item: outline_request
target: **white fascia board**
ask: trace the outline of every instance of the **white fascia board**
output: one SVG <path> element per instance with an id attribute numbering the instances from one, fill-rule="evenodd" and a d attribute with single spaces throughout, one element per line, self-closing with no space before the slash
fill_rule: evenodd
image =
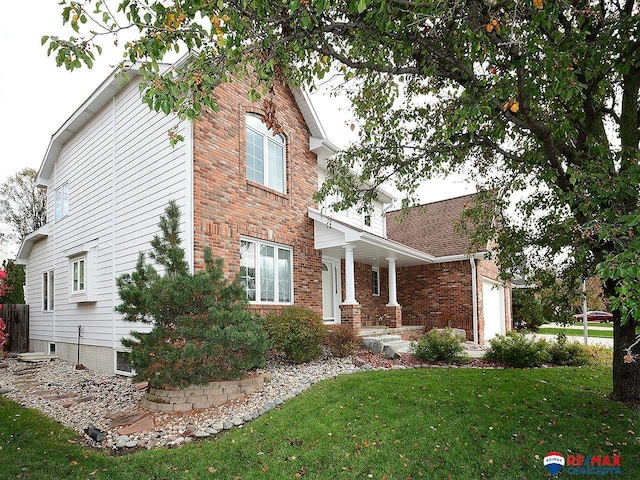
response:
<path id="1" fill-rule="evenodd" d="M 441 263 L 459 261 L 466 261 L 472 258 L 480 260 L 484 259 L 487 253 L 486 251 L 481 251 L 483 252 L 479 252 L 471 254 L 461 254 L 439 257 L 434 257 L 434 261 L 437 263 Z"/>
<path id="2" fill-rule="evenodd" d="M 411 257 L 424 263 L 434 263 L 436 257 L 407 246 L 366 232 L 361 232 L 361 240 L 373 245 L 390 250 L 391 251 L 396 252 L 404 256 Z"/>
<path id="3" fill-rule="evenodd" d="M 17 253 L 16 258 L 16 264 L 26 265 L 27 261 L 32 249 L 35 242 L 41 239 L 49 237 L 49 224 L 45 224 L 37 230 L 31 233 L 24 238 Z"/>

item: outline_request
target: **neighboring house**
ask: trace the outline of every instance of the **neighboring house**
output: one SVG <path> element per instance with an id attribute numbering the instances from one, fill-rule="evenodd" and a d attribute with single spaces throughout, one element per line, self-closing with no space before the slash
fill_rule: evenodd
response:
<path id="1" fill-rule="evenodd" d="M 26 265 L 26 298 L 30 308 L 30 349 L 57 354 L 96 370 L 128 374 L 128 354 L 119 341 L 132 330 L 149 330 L 149 325 L 125 323 L 114 309 L 119 303 L 115 278 L 134 269 L 139 251 L 149 251 L 151 237 L 159 232 L 157 224 L 169 200 L 177 200 L 182 212 L 182 241 L 192 271 L 203 267 L 203 247 L 211 246 L 214 254 L 223 258 L 227 277 L 239 275 L 253 311 L 263 314 L 294 304 L 314 309 L 329 324 L 401 326 L 405 314 L 410 323 L 431 326 L 435 313 L 423 310 L 418 295 L 439 281 L 437 275 L 429 279 L 409 278 L 422 271 L 437 272 L 438 259 L 431 253 L 387 239 L 386 213 L 393 206 L 394 197 L 382 191 L 370 214 L 362 215 L 353 210 L 328 214 L 332 209 L 315 203 L 312 196 L 324 179 L 327 161 L 337 150 L 327 139 L 306 94 L 278 85 L 269 96 L 253 104 L 247 100 L 248 80 L 222 85 L 216 90 L 219 112 L 207 112 L 192 124 L 150 110 L 140 100 L 138 71 L 130 69 L 128 82 L 109 77 L 53 136 L 36 180 L 48 191 L 48 223 L 27 237 L 19 248 L 18 261 Z M 467 326 L 469 338 L 482 341 L 484 334 L 474 335 L 471 316 L 463 322 L 456 317 L 451 326 Z M 176 127 L 186 140 L 171 148 L 167 131 Z"/>

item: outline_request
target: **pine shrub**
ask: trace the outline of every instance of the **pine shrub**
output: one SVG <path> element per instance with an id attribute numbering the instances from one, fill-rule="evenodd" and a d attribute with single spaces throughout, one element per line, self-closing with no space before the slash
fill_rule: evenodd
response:
<path id="1" fill-rule="evenodd" d="M 248 310 L 247 300 L 238 281 L 229 282 L 223 277 L 222 260 L 213 256 L 210 248 L 204 249 L 205 270 L 191 274 L 179 239 L 180 212 L 175 202 L 170 202 L 159 224 L 163 235 L 156 235 L 151 242 L 153 250 L 148 256 L 165 269 L 162 275 L 153 266 L 146 263 L 144 253 L 140 254 L 135 270 L 118 278 L 117 285 L 122 302 L 116 309 L 126 321 L 152 324 L 151 332 L 132 331 L 130 337 L 122 340 L 123 346 L 131 348 L 130 359 L 138 380 L 148 381 L 152 387 L 170 386 L 179 388 L 218 380 L 239 378 L 249 369 L 264 366 L 266 352 L 270 345 L 261 319 L 252 316 Z"/>
<path id="2" fill-rule="evenodd" d="M 352 327 L 348 325 L 341 324 L 329 327 L 324 343 L 329 349 L 332 355 L 338 357 L 346 357 L 353 354 L 359 347 L 362 342 Z"/>
<path id="3" fill-rule="evenodd" d="M 427 335 L 423 335 L 418 341 L 410 343 L 410 351 L 418 358 L 431 362 L 455 362 L 466 361 L 467 357 L 464 352 L 464 348 L 462 344 L 463 340 L 461 336 L 453 331 L 450 327 L 446 329 L 432 329 Z"/>
<path id="4" fill-rule="evenodd" d="M 276 350 L 284 353 L 289 361 L 294 364 L 305 363 L 319 358 L 323 352 L 321 345 L 322 341 L 327 335 L 327 329 L 320 316 L 311 310 L 296 306 L 283 307 L 282 312 L 269 314 L 265 320 L 265 328 Z"/>
<path id="5" fill-rule="evenodd" d="M 549 360 L 549 354 L 547 348 L 547 342 L 544 340 L 537 341 L 522 334 L 515 332 L 510 332 L 503 336 L 498 336 L 490 340 L 490 348 L 484 356 L 486 360 L 497 361 L 516 368 L 521 368 L 536 367 Z"/>

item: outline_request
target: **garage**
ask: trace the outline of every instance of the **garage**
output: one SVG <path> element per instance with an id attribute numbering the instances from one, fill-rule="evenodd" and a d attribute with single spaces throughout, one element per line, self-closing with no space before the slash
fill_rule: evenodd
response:
<path id="1" fill-rule="evenodd" d="M 504 287 L 499 283 L 489 279 L 483 278 L 482 283 L 482 292 L 484 327 L 484 342 L 486 343 L 497 335 L 504 335 L 505 331 Z"/>

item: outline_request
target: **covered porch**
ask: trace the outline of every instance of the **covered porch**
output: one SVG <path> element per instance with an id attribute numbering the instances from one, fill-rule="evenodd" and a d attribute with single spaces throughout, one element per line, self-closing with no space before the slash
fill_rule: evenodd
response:
<path id="1" fill-rule="evenodd" d="M 308 215 L 314 222 L 315 249 L 322 252 L 322 276 L 323 318 L 326 324 L 347 324 L 358 330 L 369 327 L 386 327 L 396 329 L 402 327 L 402 305 L 398 302 L 397 279 L 397 268 L 429 264 L 436 261 L 435 257 L 398 243 L 394 242 L 326 216 L 319 211 L 309 208 Z"/>

